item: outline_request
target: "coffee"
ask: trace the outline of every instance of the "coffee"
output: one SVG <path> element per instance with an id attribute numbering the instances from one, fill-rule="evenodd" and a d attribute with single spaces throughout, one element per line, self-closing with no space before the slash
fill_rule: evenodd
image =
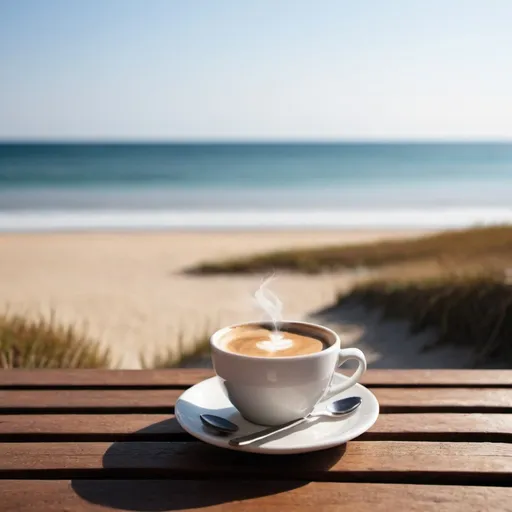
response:
<path id="1" fill-rule="evenodd" d="M 225 327 L 214 333 L 210 340 L 213 366 L 224 394 L 245 419 L 256 424 L 272 426 L 281 424 L 307 416 L 327 393 L 333 396 L 351 388 L 360 378 L 366 368 L 366 361 L 361 351 L 354 348 L 341 349 L 339 336 L 329 328 L 305 322 L 281 321 L 278 326 L 283 336 L 278 344 L 280 350 L 269 351 L 268 346 L 275 329 L 272 322 L 253 322 Z M 351 358 L 359 362 L 356 372 L 350 377 L 335 383 L 333 377 L 335 369 Z M 267 349 L 262 351 L 261 344 Z M 292 347 L 285 347 L 290 342 Z"/>
<path id="2" fill-rule="evenodd" d="M 305 355 L 316 353 L 326 349 L 328 345 L 319 339 L 294 332 L 285 331 L 277 333 L 263 327 L 259 328 L 252 326 L 240 326 L 231 330 L 225 339 L 224 348 L 228 351 L 237 354 L 246 356 L 276 358 L 277 357 L 289 357 Z"/>

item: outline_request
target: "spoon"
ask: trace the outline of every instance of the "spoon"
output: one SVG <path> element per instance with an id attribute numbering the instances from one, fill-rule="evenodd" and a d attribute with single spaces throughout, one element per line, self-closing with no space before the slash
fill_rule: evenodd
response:
<path id="1" fill-rule="evenodd" d="M 303 423 L 309 420 L 310 418 L 323 416 L 328 417 L 335 417 L 345 415 L 354 411 L 360 406 L 362 399 L 357 396 L 352 396 L 329 403 L 326 411 L 318 412 L 313 412 L 305 417 L 290 421 L 284 424 L 272 427 L 244 436 L 231 439 L 228 443 L 233 446 L 243 446 L 264 438 L 278 432 L 285 430 Z M 219 434 L 224 435 L 236 432 L 239 429 L 237 425 L 219 416 L 208 414 L 203 414 L 200 417 L 203 424 Z"/>
<path id="2" fill-rule="evenodd" d="M 216 415 L 208 414 L 201 414 L 200 419 L 204 426 L 218 434 L 225 435 L 233 433 L 238 431 L 239 427 L 232 422 L 226 419 Z"/>
<path id="3" fill-rule="evenodd" d="M 245 436 L 241 436 L 230 440 L 229 443 L 232 446 L 243 446 L 259 440 L 303 423 L 314 417 L 335 417 L 345 415 L 355 411 L 360 405 L 362 400 L 358 395 L 337 400 L 328 404 L 326 411 L 317 412 L 313 412 L 305 417 L 277 426 L 268 428 Z"/>

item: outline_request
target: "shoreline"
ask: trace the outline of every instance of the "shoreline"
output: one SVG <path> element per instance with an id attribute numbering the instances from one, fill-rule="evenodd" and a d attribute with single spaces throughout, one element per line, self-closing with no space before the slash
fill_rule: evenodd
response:
<path id="1" fill-rule="evenodd" d="M 225 228 L 204 228 L 191 229 L 186 227 L 173 229 L 164 227 L 132 229 L 98 229 L 92 228 L 75 230 L 17 231 L 0 232 L 0 242 L 2 238 L 20 237 L 85 236 L 139 236 L 137 237 L 172 235 L 185 236 L 234 235 L 277 235 L 281 234 L 288 235 L 311 235 L 315 237 L 319 235 L 340 235 L 343 244 L 346 235 L 354 235 L 358 238 L 377 237 L 382 236 L 386 238 L 420 235 L 446 230 L 439 228 L 382 228 L 369 226 L 365 227 L 341 228 L 325 228 L 311 229 L 298 226 L 294 228 L 284 228 L 278 227 L 271 229 L 264 227 L 249 229 L 243 227 Z M 369 242 L 374 241 L 369 238 Z"/>
<path id="2" fill-rule="evenodd" d="M 507 207 L 457 208 L 438 207 L 410 208 L 398 208 L 353 209 L 265 210 L 238 209 L 222 210 L 196 210 L 144 209 L 110 210 L 93 209 L 89 210 L 32 210 L 0 209 L 0 233 L 101 232 L 156 232 L 160 231 L 177 232 L 220 232 L 297 231 L 314 230 L 327 231 L 336 230 L 340 231 L 369 230 L 395 231 L 456 229 L 473 227 L 477 225 L 494 225 L 512 222 L 512 209 Z"/>

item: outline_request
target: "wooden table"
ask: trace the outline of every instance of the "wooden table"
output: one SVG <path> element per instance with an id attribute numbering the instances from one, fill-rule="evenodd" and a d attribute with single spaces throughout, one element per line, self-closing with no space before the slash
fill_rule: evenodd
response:
<path id="1" fill-rule="evenodd" d="M 162 511 L 166 510 L 281 511 L 311 509 L 322 511 L 430 511 L 459 510 L 497 511 L 512 510 L 512 371 L 369 371 L 363 379 L 381 402 L 381 415 L 373 428 L 358 439 L 337 448 L 311 454 L 286 456 L 263 456 L 227 451 L 198 442 L 182 431 L 173 416 L 173 405 L 184 388 L 212 375 L 206 370 L 120 371 L 48 371 L 0 370 L 0 511 L 102 511 L 113 510 Z"/>

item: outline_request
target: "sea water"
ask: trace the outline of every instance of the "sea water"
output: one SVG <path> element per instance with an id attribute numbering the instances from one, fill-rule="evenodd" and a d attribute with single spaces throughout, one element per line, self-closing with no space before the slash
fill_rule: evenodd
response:
<path id="1" fill-rule="evenodd" d="M 27 231 L 100 229 L 194 229 L 429 228 L 456 227 L 512 221 L 512 143 L 384 143 L 166 144 L 46 144 L 2 143 L 0 147 L 0 231 Z"/>

